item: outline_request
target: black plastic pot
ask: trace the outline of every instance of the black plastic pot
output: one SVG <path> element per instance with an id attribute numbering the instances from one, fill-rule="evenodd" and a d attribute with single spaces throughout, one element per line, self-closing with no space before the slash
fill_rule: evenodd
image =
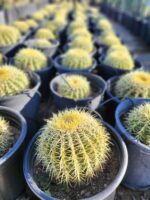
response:
<path id="1" fill-rule="evenodd" d="M 98 65 L 99 71 L 100 71 L 103 78 L 107 80 L 112 77 L 114 76 L 121 75 L 126 73 L 131 72 L 131 70 L 126 70 L 120 69 L 113 67 L 112 67 L 108 65 L 104 64 L 103 59 L 104 61 L 104 55 L 103 55 L 99 58 L 99 62 L 100 64 Z M 139 61 L 136 60 L 134 61 L 135 65 L 134 69 L 132 71 L 135 70 L 140 69 L 144 68 L 143 67 Z"/>
<path id="2" fill-rule="evenodd" d="M 23 175 L 22 165 L 23 161 L 23 157 L 24 143 L 27 132 L 27 126 L 24 118 L 18 113 L 8 108 L 0 106 L 0 115 L 4 116 L 10 123 L 20 131 L 20 135 L 17 141 L 14 145 L 4 156 L 0 158 L 0 199 L 3 200 L 13 200 L 17 198 L 23 191 L 25 187 L 25 183 Z"/>
<path id="3" fill-rule="evenodd" d="M 36 124 L 37 112 L 38 112 L 41 98 L 41 96 L 38 91 L 39 88 L 41 83 L 39 76 L 32 72 L 28 74 L 30 75 L 29 76 L 32 84 L 32 88 L 25 91 L 24 93 L 13 96 L 9 96 L 3 97 L 0 98 L 0 106 L 3 106 L 11 108 L 19 112 L 24 116 L 27 121 L 28 126 L 28 130 L 30 133 L 35 133 L 36 130 L 37 132 L 37 122 Z M 33 135 L 28 135 L 28 137 L 31 137 Z"/>
<path id="4" fill-rule="evenodd" d="M 147 146 L 143 144 L 134 137 L 126 130 L 122 122 L 122 116 L 126 113 L 128 112 L 135 107 L 140 105 L 146 102 L 150 102 L 150 99 L 143 99 L 137 98 L 135 99 L 129 99 L 124 101 L 120 103 L 116 110 L 115 116 L 116 122 L 116 127 L 119 132 L 123 137 L 127 145 L 129 156 L 129 162 L 127 170 L 125 177 L 123 181 L 124 185 L 131 189 L 136 190 L 146 190 L 150 188 L 150 172 L 149 174 L 150 167 L 149 169 L 150 163 L 150 148 Z"/>
<path id="5" fill-rule="evenodd" d="M 36 48 L 42 51 L 48 58 L 51 58 L 56 52 L 59 45 L 59 41 L 55 41 L 57 40 L 51 42 L 53 42 L 53 45 L 48 48 Z M 24 43 L 27 47 L 32 48 L 34 47 L 34 41 L 35 43 L 36 39 L 31 39 L 29 40 L 28 40 Z"/>
<path id="6" fill-rule="evenodd" d="M 106 90 L 106 84 L 104 80 L 100 77 L 99 76 L 88 73 L 75 73 L 81 75 L 82 75 L 87 78 L 88 81 L 90 82 L 92 89 L 95 93 L 96 94 L 92 97 L 85 98 L 83 99 L 75 100 L 64 97 L 59 94 L 57 90 L 58 84 L 65 80 L 65 78 L 68 74 L 68 73 L 66 74 L 62 74 L 56 77 L 51 81 L 50 85 L 50 89 L 52 93 L 54 100 L 55 103 L 58 109 L 62 109 L 76 107 L 76 106 L 81 107 L 88 107 L 92 109 L 93 110 L 97 109 L 97 108 L 103 99 L 104 98 L 104 94 Z"/>
<path id="7" fill-rule="evenodd" d="M 63 56 L 57 56 L 54 60 L 54 65 L 56 69 L 59 73 L 66 73 L 70 72 L 74 73 L 87 72 L 91 72 L 96 68 L 97 64 L 96 60 L 94 58 L 93 60 L 93 64 L 90 68 L 84 69 L 73 69 L 66 67 L 68 66 L 64 66 L 60 63 L 62 63 L 62 60 Z"/>
<path id="8" fill-rule="evenodd" d="M 122 139 L 116 131 L 116 130 L 111 127 L 111 126 L 104 122 L 103 123 L 111 134 L 112 138 L 115 142 L 116 146 L 118 147 L 118 151 L 120 155 L 120 165 L 118 173 L 115 178 L 110 185 L 107 186 L 106 189 L 94 196 L 90 198 L 86 198 L 85 200 L 114 200 L 115 196 L 115 193 L 117 188 L 121 182 L 125 174 L 127 166 L 128 160 L 128 155 L 127 150 L 125 144 Z M 31 141 L 27 149 L 24 159 L 24 175 L 27 183 L 29 187 L 35 195 L 37 197 L 42 200 L 59 200 L 57 199 L 52 197 L 47 195 L 47 194 L 40 190 L 35 181 L 33 175 L 33 165 L 35 158 L 35 142 L 37 138 L 41 133 L 42 132 L 38 132 Z"/>

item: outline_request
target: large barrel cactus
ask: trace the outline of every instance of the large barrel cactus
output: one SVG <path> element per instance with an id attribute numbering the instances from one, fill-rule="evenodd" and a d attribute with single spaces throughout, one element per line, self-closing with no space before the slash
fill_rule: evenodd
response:
<path id="1" fill-rule="evenodd" d="M 40 70 L 47 67 L 48 61 L 46 56 L 40 51 L 35 49 L 29 48 L 24 48 L 26 49 L 22 49 L 16 54 L 15 59 L 15 64 L 18 68 L 23 69 L 29 69 L 34 71 L 39 70 Z"/>
<path id="2" fill-rule="evenodd" d="M 90 84 L 87 79 L 86 77 L 79 75 L 66 75 L 68 76 L 64 77 L 65 80 L 60 83 L 59 82 L 58 89 L 58 93 L 64 97 L 66 97 L 72 99 L 80 99 L 89 97 L 91 92 Z"/>
<path id="3" fill-rule="evenodd" d="M 22 93 L 23 92 L 27 89 L 28 89 L 30 84 L 29 81 L 28 76 L 22 71 L 18 69 L 13 66 L 9 66 L 5 65 L 0 67 L 0 97 L 7 96 L 11 96 Z"/>
<path id="4" fill-rule="evenodd" d="M 123 99 L 127 97 L 134 98 L 138 98 L 136 97 L 143 98 L 150 98 L 150 74 L 147 72 L 140 70 L 138 71 L 130 72 L 130 73 L 123 75 L 122 75 L 116 83 L 114 88 L 114 92 L 116 96 L 117 96 L 121 99 Z"/>
<path id="5" fill-rule="evenodd" d="M 121 50 L 123 51 L 116 50 L 116 51 L 108 53 L 104 60 L 104 64 L 108 65 L 112 67 L 121 69 L 126 70 L 132 70 L 134 67 L 135 66 L 134 61 L 131 56 L 130 54 L 125 51 Z"/>
<path id="6" fill-rule="evenodd" d="M 76 69 L 84 69 L 92 67 L 93 61 L 91 57 L 88 52 L 87 52 L 84 50 L 78 48 L 74 49 L 76 48 L 72 49 L 71 49 L 65 53 L 63 58 L 62 60 L 62 64 L 67 67 L 69 68 Z"/>
<path id="7" fill-rule="evenodd" d="M 37 140 L 37 149 L 36 147 L 37 159 L 41 162 L 43 166 L 49 174 L 51 179 L 55 179 L 58 183 L 73 184 L 71 183 L 79 184 L 88 181 L 96 175 L 96 173 L 101 171 L 108 158 L 110 148 L 109 146 L 110 142 L 109 135 L 106 130 L 102 123 L 88 112 L 82 109 L 69 109 L 71 110 L 66 110 L 53 115 L 53 117 L 47 121 L 47 123 L 42 130 L 41 134 Z"/>
<path id="8" fill-rule="evenodd" d="M 6 25 L 0 25 L 0 46 L 4 46 L 4 47 L 9 45 L 13 45 L 17 43 L 19 41 L 20 37 L 21 36 L 19 31 L 14 27 Z"/>
<path id="9" fill-rule="evenodd" d="M 125 119 L 125 120 L 124 124 L 127 130 L 140 141 L 145 144 L 149 146 L 150 148 L 150 103 L 145 103 L 132 109 L 127 115 Z"/>

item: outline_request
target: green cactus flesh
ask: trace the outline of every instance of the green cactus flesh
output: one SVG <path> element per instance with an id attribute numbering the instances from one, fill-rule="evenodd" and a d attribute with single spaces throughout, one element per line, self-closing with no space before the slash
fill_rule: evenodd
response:
<path id="1" fill-rule="evenodd" d="M 59 183 L 63 183 L 67 184 L 74 183 L 80 184 L 81 182 L 85 182 L 95 176 L 97 172 L 102 170 L 104 165 L 107 160 L 110 148 L 109 146 L 110 142 L 109 135 L 106 130 L 102 123 L 88 112 L 82 109 L 76 109 L 72 109 L 63 111 L 53 115 L 53 117 L 47 121 L 47 123 L 42 130 L 41 134 L 37 140 L 37 149 L 36 147 L 37 160 L 41 161 L 43 166 L 49 174 L 51 179 L 55 180 Z"/>
<path id="2" fill-rule="evenodd" d="M 6 96 L 11 96 L 22 93 L 23 92 L 27 89 L 29 88 L 29 81 L 27 75 L 22 71 L 18 69 L 13 66 L 9 66 L 5 65 L 0 67 L 0 95 L 1 97 Z"/>
<path id="3" fill-rule="evenodd" d="M 90 84 L 87 79 L 86 77 L 79 75 L 69 75 L 63 78 L 65 78 L 65 81 L 62 81 L 58 86 L 58 93 L 64 97 L 66 97 L 72 99 L 81 99 L 89 97 L 91 92 Z"/>
<path id="4" fill-rule="evenodd" d="M 121 99 L 123 99 L 127 97 L 134 98 L 138 98 L 136 97 L 143 98 L 150 98 L 150 74 L 148 72 L 140 71 L 133 71 L 135 72 L 131 72 L 120 77 L 116 84 L 114 88 L 114 92 L 116 96 L 117 96 Z"/>
<path id="5" fill-rule="evenodd" d="M 47 67 L 48 61 L 46 56 L 40 51 L 36 49 L 28 48 L 24 48 L 26 49 L 22 49 L 16 54 L 15 59 L 15 64 L 18 68 L 23 69 L 29 69 L 34 71 L 39 70 L 40 70 Z"/>
<path id="6" fill-rule="evenodd" d="M 141 142 L 145 144 L 150 147 L 150 103 L 145 103 L 132 109 L 127 115 L 125 119 L 124 124 L 127 130 L 135 137 Z"/>
<path id="7" fill-rule="evenodd" d="M 93 62 L 91 56 L 84 50 L 78 48 L 74 49 L 76 48 L 72 49 L 69 50 L 69 51 L 65 53 L 63 58 L 62 60 L 62 64 L 66 67 L 73 69 L 86 69 L 92 67 Z"/>

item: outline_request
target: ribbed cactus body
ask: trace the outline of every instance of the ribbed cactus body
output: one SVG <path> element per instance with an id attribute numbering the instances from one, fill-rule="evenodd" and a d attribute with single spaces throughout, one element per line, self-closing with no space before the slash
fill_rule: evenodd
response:
<path id="1" fill-rule="evenodd" d="M 84 28 L 79 28 L 81 29 L 73 30 L 75 31 L 71 34 L 70 35 L 71 40 L 72 39 L 76 37 L 81 36 L 91 39 L 92 37 L 91 33 L 86 29 Z"/>
<path id="2" fill-rule="evenodd" d="M 29 25 L 24 21 L 16 21 L 15 23 L 14 21 L 14 26 L 23 34 L 27 33 L 30 29 Z"/>
<path id="3" fill-rule="evenodd" d="M 44 18 L 44 14 L 42 12 L 38 11 L 39 12 L 35 12 L 32 16 L 32 18 L 38 22 L 42 21 Z"/>
<path id="4" fill-rule="evenodd" d="M 27 23 L 30 29 L 31 28 L 35 28 L 39 25 L 38 24 L 35 20 L 31 19 L 29 19 L 25 21 Z"/>
<path id="5" fill-rule="evenodd" d="M 125 120 L 124 124 L 127 130 L 140 141 L 145 144 L 149 146 L 150 148 L 150 103 L 146 103 L 132 109 L 127 115 L 125 119 Z"/>
<path id="6" fill-rule="evenodd" d="M 132 70 L 134 67 L 135 66 L 134 61 L 129 53 L 122 51 L 117 50 L 117 51 L 112 52 L 108 53 L 104 60 L 104 62 L 105 64 L 115 68 L 126 70 Z"/>
<path id="7" fill-rule="evenodd" d="M 101 36 L 100 35 L 99 41 L 100 43 L 108 46 L 111 46 L 120 44 L 120 42 L 119 38 L 114 35 L 110 34 L 112 35 L 106 35 L 108 34 Z"/>
<path id="8" fill-rule="evenodd" d="M 14 27 L 5 25 L 0 25 L 0 46 L 5 46 L 3 47 L 10 45 L 16 44 L 19 40 L 21 35 L 20 36 L 20 32 Z"/>
<path id="9" fill-rule="evenodd" d="M 18 69 L 13 66 L 9 66 L 5 65 L 0 67 L 0 97 L 5 96 L 11 96 L 22 93 L 23 92 L 27 89 L 29 88 L 29 80 L 26 74 L 22 71 Z"/>
<path id="10" fill-rule="evenodd" d="M 0 155 L 4 154 L 9 147 L 10 149 L 10 145 L 12 141 L 12 133 L 11 131 L 9 122 L 5 120 L 1 115 L 0 117 Z"/>
<path id="11" fill-rule="evenodd" d="M 63 58 L 62 60 L 62 64 L 66 67 L 74 69 L 84 69 L 92 67 L 92 63 L 93 64 L 91 56 L 84 50 L 77 48 L 79 49 L 71 49 L 66 53 L 65 53 Z"/>
<path id="12" fill-rule="evenodd" d="M 58 93 L 64 97 L 68 97 L 67 98 L 78 100 L 76 99 L 81 99 L 89 97 L 91 92 L 90 84 L 87 79 L 86 77 L 79 75 L 69 75 L 65 77 L 65 81 L 62 81 L 58 86 Z"/>
<path id="13" fill-rule="evenodd" d="M 35 38 L 40 39 L 45 39 L 50 40 L 51 39 L 55 39 L 55 37 L 53 33 L 48 29 L 44 28 L 40 28 L 42 29 L 39 29 L 35 35 Z"/>
<path id="14" fill-rule="evenodd" d="M 150 98 L 150 74 L 148 72 L 140 71 L 133 71 L 135 72 L 131 72 L 120 77 L 118 81 L 116 83 L 114 90 L 115 95 L 119 97 L 121 99 L 123 99 L 127 97 L 136 98 L 136 97 L 143 98 Z"/>
<path id="15" fill-rule="evenodd" d="M 95 49 L 94 48 L 92 40 L 83 36 L 80 36 L 76 37 L 73 41 L 72 39 L 71 46 L 71 47 L 76 48 L 80 48 L 90 53 L 91 52 Z"/>
<path id="16" fill-rule="evenodd" d="M 27 49 L 22 49 L 16 54 L 15 59 L 15 64 L 18 68 L 23 69 L 28 69 L 33 70 L 33 71 L 42 69 L 46 67 L 47 67 L 48 62 L 47 57 L 40 51 L 35 49 L 29 48 L 25 48 Z"/>
<path id="17" fill-rule="evenodd" d="M 89 113 L 83 110 L 73 109 L 69 110 L 66 110 L 53 115 L 53 117 L 47 121 L 47 123 L 42 130 L 42 133 L 39 137 L 37 141 L 37 160 L 41 161 L 46 170 L 50 175 L 50 177 L 58 182 L 67 184 L 74 183 L 80 184 L 81 182 L 85 182 L 95 176 L 97 172 L 102 170 L 103 166 L 107 159 L 109 151 L 109 135 L 106 130 L 102 123 Z"/>
<path id="18" fill-rule="evenodd" d="M 36 39 L 33 44 L 33 47 L 36 48 L 42 49 L 49 48 L 52 46 L 52 43 L 49 41 L 45 39 Z"/>
<path id="19" fill-rule="evenodd" d="M 110 22 L 106 19 L 102 19 L 98 22 L 97 26 L 99 26 L 97 27 L 103 30 L 112 30 L 112 26 Z"/>

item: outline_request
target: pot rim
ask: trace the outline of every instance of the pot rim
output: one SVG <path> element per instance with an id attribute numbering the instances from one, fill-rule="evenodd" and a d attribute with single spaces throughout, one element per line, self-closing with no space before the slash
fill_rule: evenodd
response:
<path id="1" fill-rule="evenodd" d="M 26 121 L 22 115 L 14 110 L 13 109 L 1 106 L 0 107 L 0 112 L 7 113 L 7 117 L 9 115 L 10 117 L 14 117 L 15 116 L 17 121 L 21 122 L 20 123 L 20 135 L 18 139 L 11 149 L 5 154 L 4 155 L 4 156 L 0 158 L 0 166 L 1 166 L 9 160 L 17 151 L 23 143 L 27 135 L 27 125 Z"/>
<path id="2" fill-rule="evenodd" d="M 118 128 L 126 139 L 136 145 L 136 146 L 141 148 L 146 151 L 149 151 L 150 154 L 150 147 L 149 147 L 146 145 L 142 143 L 137 139 L 133 136 L 132 135 L 131 133 L 127 131 L 127 129 L 123 126 L 122 121 L 120 118 L 121 114 L 118 113 L 120 113 L 122 109 L 121 108 L 123 104 L 124 106 L 126 104 L 126 108 L 127 111 L 131 110 L 134 106 L 135 108 L 134 101 L 138 101 L 140 103 L 137 105 L 140 105 L 144 103 L 145 102 L 150 102 L 150 99 L 142 98 L 128 98 L 130 99 L 126 99 L 121 102 L 117 107 L 115 113 L 115 118 L 116 124 Z M 129 104 L 128 106 L 126 103 L 129 102 L 132 104 L 130 105 L 132 108 L 129 108 Z"/>
<path id="3" fill-rule="evenodd" d="M 110 131 L 113 138 L 114 136 L 114 138 L 117 143 L 120 150 L 120 154 L 122 154 L 121 159 L 122 157 L 121 165 L 120 163 L 120 168 L 115 178 L 109 185 L 106 189 L 90 198 L 86 198 L 85 200 L 90 200 L 98 198 L 100 200 L 104 199 L 108 197 L 114 192 L 121 182 L 126 172 L 127 167 L 128 163 L 128 154 L 127 149 L 125 143 L 121 137 L 115 129 L 107 123 L 103 121 L 103 123 Z M 36 139 L 41 133 L 41 131 L 39 131 L 32 139 L 29 144 L 26 151 L 24 159 L 23 169 L 25 178 L 27 183 L 29 187 L 36 196 L 43 200 L 58 200 L 57 198 L 51 197 L 47 195 L 38 187 L 33 178 L 30 174 L 29 171 L 29 162 L 28 158 L 31 153 L 32 148 Z"/>
<path id="4" fill-rule="evenodd" d="M 76 102 L 88 100 L 86 101 L 90 100 L 89 101 L 95 98 L 99 95 L 103 95 L 106 91 L 107 87 L 106 83 L 103 78 L 97 75 L 86 72 L 75 72 L 77 73 L 73 72 L 74 73 L 68 72 L 70 73 L 64 73 L 57 76 L 53 78 L 49 85 L 51 92 L 60 98 L 61 98 L 72 101 Z M 88 79 L 92 78 L 91 77 L 99 79 L 103 85 L 104 86 L 102 91 L 97 91 L 95 95 L 96 96 L 86 97 L 88 98 L 83 98 L 75 100 L 74 99 L 70 99 L 59 94 L 58 91 L 55 90 L 54 85 L 57 81 L 58 78 L 62 76 L 66 77 L 68 75 L 81 75 L 87 78 Z M 89 82 L 91 82 L 90 79 Z"/>

